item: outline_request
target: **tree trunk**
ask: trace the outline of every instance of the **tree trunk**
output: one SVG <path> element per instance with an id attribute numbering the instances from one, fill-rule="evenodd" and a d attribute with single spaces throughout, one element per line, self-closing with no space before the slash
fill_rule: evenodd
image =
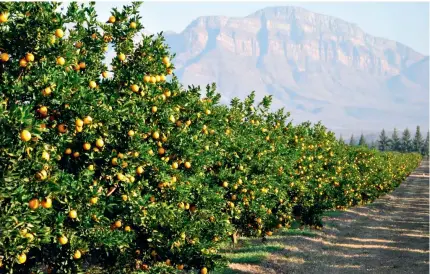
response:
<path id="1" fill-rule="evenodd" d="M 234 248 L 237 243 L 238 239 L 238 234 L 236 230 L 231 236 L 233 246 Z"/>

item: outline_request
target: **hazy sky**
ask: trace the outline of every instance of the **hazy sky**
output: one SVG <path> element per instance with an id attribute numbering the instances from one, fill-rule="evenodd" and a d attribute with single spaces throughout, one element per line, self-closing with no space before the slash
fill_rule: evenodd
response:
<path id="1" fill-rule="evenodd" d="M 315 2 L 205 2 L 169 2 L 165 1 L 157 2 L 144 2 L 141 8 L 143 24 L 148 31 L 154 33 L 168 30 L 180 32 L 193 20 L 200 16 L 215 15 L 221 15 L 235 17 L 243 17 L 267 6 L 285 6 L 290 5 L 302 7 L 311 11 L 336 17 L 356 24 L 369 34 L 397 41 L 409 46 L 421 53 L 429 55 L 429 3 L 371 2 L 333 2 L 329 3 Z M 97 2 L 96 7 L 100 19 L 109 17 L 111 7 L 120 7 L 131 2 Z"/>

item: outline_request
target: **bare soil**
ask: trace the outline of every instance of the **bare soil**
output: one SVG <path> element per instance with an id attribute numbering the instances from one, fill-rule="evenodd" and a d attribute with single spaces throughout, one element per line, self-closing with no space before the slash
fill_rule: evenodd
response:
<path id="1" fill-rule="evenodd" d="M 270 237 L 267 244 L 281 245 L 282 249 L 272 252 L 259 264 L 231 263 L 229 267 L 232 273 L 251 273 L 255 274 L 284 273 L 364 273 L 420 273 L 418 274 L 429 273 L 429 160 L 422 162 L 421 166 L 404 181 L 395 191 L 380 198 L 373 203 L 365 206 L 357 207 L 324 218 L 325 227 L 320 231 L 312 231 L 313 235 L 285 235 Z M 252 244 L 262 244 L 258 240 Z"/>

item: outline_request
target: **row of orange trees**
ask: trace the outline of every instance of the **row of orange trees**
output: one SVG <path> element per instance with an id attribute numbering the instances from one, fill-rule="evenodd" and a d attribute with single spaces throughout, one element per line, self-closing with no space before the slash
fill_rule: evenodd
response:
<path id="1" fill-rule="evenodd" d="M 142 29 L 137 3 L 112 12 L 106 23 L 98 23 L 93 5 L 72 3 L 66 11 L 60 11 L 58 3 L 36 2 L 1 2 L 0 7 L 0 198 L 0 272 L 15 273 L 77 273 L 83 271 L 107 273 L 130 273 L 136 271 L 163 273 L 192 269 L 205 273 L 226 263 L 217 250 L 222 242 L 235 240 L 238 235 L 268 237 L 278 229 L 289 226 L 294 218 L 308 225 L 321 226 L 321 215 L 325 210 L 367 203 L 396 187 L 419 163 L 421 156 L 414 154 L 383 153 L 363 148 L 352 148 L 339 143 L 333 134 L 320 124 L 292 125 L 288 120 L 289 113 L 270 111 L 270 96 L 256 103 L 253 93 L 243 101 L 234 99 L 229 107 L 221 105 L 214 86 L 208 86 L 203 99 L 199 88 L 181 86 L 173 72 L 172 58 L 162 36 L 145 36 L 137 45 L 132 38 Z M 118 53 L 108 68 L 102 61 L 109 45 Z"/>

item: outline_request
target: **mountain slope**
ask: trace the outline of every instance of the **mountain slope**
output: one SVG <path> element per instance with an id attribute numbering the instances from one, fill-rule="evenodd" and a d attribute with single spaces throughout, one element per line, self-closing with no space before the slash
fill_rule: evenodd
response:
<path id="1" fill-rule="evenodd" d="M 293 114 L 293 118 L 298 121 L 310 120 L 314 122 L 321 120 L 332 129 L 376 129 L 394 127 L 400 128 L 417 124 L 428 125 L 428 58 L 408 47 L 397 42 L 371 36 L 355 25 L 333 17 L 313 13 L 302 8 L 290 7 L 274 7 L 260 10 L 244 18 L 232 18 L 220 16 L 201 17 L 195 20 L 181 33 L 166 33 L 166 40 L 176 54 L 175 63 L 178 69 L 176 73 L 185 84 L 196 84 L 205 85 L 212 82 L 216 83 L 226 103 L 235 96 L 242 98 L 254 89 L 260 99 L 265 95 L 274 95 L 274 107 L 284 107 Z M 427 72 L 423 71 L 426 66 Z"/>

